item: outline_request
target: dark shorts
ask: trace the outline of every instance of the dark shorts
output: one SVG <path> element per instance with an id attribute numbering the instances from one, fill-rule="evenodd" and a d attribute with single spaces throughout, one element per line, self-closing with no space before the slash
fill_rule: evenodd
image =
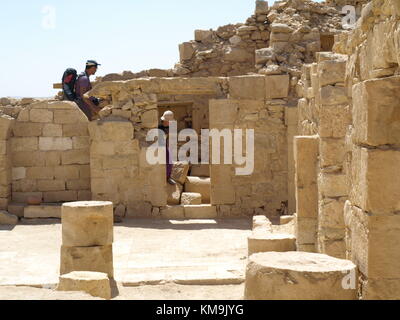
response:
<path id="1" fill-rule="evenodd" d="M 92 118 L 92 113 L 89 107 L 83 100 L 79 99 L 74 102 L 76 102 L 78 106 L 86 116 L 87 117 L 90 122 Z"/>

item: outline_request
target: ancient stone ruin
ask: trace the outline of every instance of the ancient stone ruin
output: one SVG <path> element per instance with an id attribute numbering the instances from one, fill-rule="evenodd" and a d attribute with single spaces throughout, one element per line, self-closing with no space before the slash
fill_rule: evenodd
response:
<path id="1" fill-rule="evenodd" d="M 248 240 L 249 252 L 245 294 L 245 299 L 400 299 L 400 178 L 399 174 L 400 156 L 400 2 L 396 0 L 331 0 L 319 3 L 308 0 L 277 1 L 270 8 L 266 1 L 256 1 L 255 13 L 244 23 L 226 25 L 214 30 L 195 30 L 194 40 L 179 44 L 180 61 L 172 68 L 110 74 L 96 80 L 96 84 L 89 94 L 104 99 L 98 119 L 90 122 L 74 103 L 63 101 L 60 94 L 50 100 L 1 98 L 0 136 L 1 156 L 0 193 L 0 224 L 17 224 L 19 219 L 61 218 L 61 204 L 78 201 L 111 201 L 116 219 L 144 218 L 151 219 L 219 219 L 245 217 L 254 220 L 254 229 Z M 248 175 L 237 175 L 238 164 L 195 164 L 185 161 L 175 162 L 172 176 L 178 183 L 172 186 L 167 183 L 165 164 L 149 164 L 146 156 L 153 143 L 146 139 L 151 129 L 157 129 L 161 116 L 167 109 L 174 112 L 179 130 L 194 129 L 199 137 L 205 129 L 254 129 L 254 170 Z M 98 230 L 99 242 L 89 244 L 78 241 L 78 233 L 63 232 L 62 274 L 87 271 L 102 272 L 112 278 L 112 242 L 110 230 Z M 72 266 L 75 250 L 106 250 L 109 259 L 98 263 L 98 268 Z M 62 281 L 77 286 L 104 286 L 104 276 L 73 274 Z M 354 6 L 358 20 L 353 28 L 343 28 L 343 5 Z M 237 137 L 232 137 L 216 148 L 224 155 L 224 147 Z M 198 144 L 199 158 L 206 147 L 203 141 Z M 74 221 L 77 231 L 87 222 Z"/>

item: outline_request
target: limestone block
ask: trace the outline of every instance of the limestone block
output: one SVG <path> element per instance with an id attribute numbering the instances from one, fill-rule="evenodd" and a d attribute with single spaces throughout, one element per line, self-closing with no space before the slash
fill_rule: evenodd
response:
<path id="1" fill-rule="evenodd" d="M 182 193 L 181 198 L 181 204 L 184 205 L 201 205 L 202 203 L 202 198 L 201 194 L 197 193 Z"/>
<path id="2" fill-rule="evenodd" d="M 37 198 L 42 199 L 43 195 L 43 193 L 41 192 L 12 192 L 12 198 L 13 202 L 20 203 L 27 203 L 29 198 Z"/>
<path id="3" fill-rule="evenodd" d="M 75 202 L 62 204 L 62 233 L 63 245 L 72 247 L 73 246 L 81 247 L 88 246 L 102 246 L 112 244 L 113 240 L 113 204 L 110 202 L 89 201 L 85 202 Z"/>
<path id="4" fill-rule="evenodd" d="M 266 85 L 266 99 L 273 99 L 286 98 L 288 97 L 289 89 L 289 75 L 271 75 L 266 77 L 265 81 Z"/>
<path id="5" fill-rule="evenodd" d="M 185 218 L 188 219 L 213 219 L 217 218 L 217 209 L 215 206 L 209 205 L 186 205 L 184 206 L 185 214 Z"/>
<path id="6" fill-rule="evenodd" d="M 18 217 L 15 215 L 11 214 L 6 211 L 0 211 L 0 225 L 16 225 L 18 222 Z"/>
<path id="7" fill-rule="evenodd" d="M 19 168 L 12 168 L 12 180 L 15 180 L 13 181 L 24 179 L 26 176 L 26 168 L 22 167 L 17 167 Z"/>
<path id="8" fill-rule="evenodd" d="M 39 123 L 32 123 L 28 122 L 28 123 L 17 121 L 14 125 L 12 130 L 15 137 L 38 137 L 42 135 L 42 132 L 43 124 Z M 0 117 L 0 123 L 2 118 L 3 117 Z M 0 129 L 1 131 L 1 126 Z"/>
<path id="9" fill-rule="evenodd" d="M 344 239 L 340 240 L 318 239 L 318 252 L 326 254 L 330 256 L 335 257 L 341 259 L 345 259 L 346 257 L 346 244 Z"/>
<path id="10" fill-rule="evenodd" d="M 58 151 L 62 151 L 71 150 L 73 147 L 72 142 L 72 138 L 64 137 L 40 137 L 39 140 L 39 150 L 44 151 L 51 151 L 53 150 Z"/>
<path id="11" fill-rule="evenodd" d="M 46 191 L 61 191 L 65 190 L 65 181 L 63 180 L 38 180 L 37 183 L 38 190 L 45 192 Z"/>
<path id="12" fill-rule="evenodd" d="M 295 217 L 296 216 L 291 215 L 287 215 L 285 216 L 281 216 L 280 219 L 280 225 L 284 225 L 289 223 L 293 221 Z"/>
<path id="13" fill-rule="evenodd" d="M 47 205 L 30 206 L 26 206 L 24 209 L 24 218 L 32 219 L 45 218 L 61 218 L 61 205 L 53 204 L 45 204 Z"/>
<path id="14" fill-rule="evenodd" d="M 296 136 L 294 140 L 295 174 L 296 196 L 296 212 L 299 217 L 303 217 L 316 218 L 318 214 L 318 209 L 317 205 L 318 199 L 317 176 L 318 146 L 319 139 L 318 136 Z"/>
<path id="15" fill-rule="evenodd" d="M 142 123 L 142 126 L 145 128 L 157 128 L 158 124 L 158 110 L 151 110 L 142 114 L 140 118 Z"/>
<path id="16" fill-rule="evenodd" d="M 181 63 L 182 62 L 186 60 L 190 60 L 192 58 L 195 51 L 191 42 L 185 42 L 179 45 L 180 58 Z"/>
<path id="17" fill-rule="evenodd" d="M 129 141 L 133 139 L 134 135 L 134 131 L 132 123 L 126 119 L 114 119 L 112 120 L 105 120 L 93 121 L 89 123 L 88 127 L 91 139 L 98 141 Z"/>
<path id="18" fill-rule="evenodd" d="M 256 253 L 273 251 L 274 252 L 281 252 L 296 251 L 296 238 L 292 235 L 288 234 L 274 233 L 269 233 L 265 232 L 265 234 L 256 233 L 248 237 L 248 254 L 249 256 Z"/>
<path id="19" fill-rule="evenodd" d="M 230 98 L 237 99 L 248 99 L 261 100 L 265 99 L 265 82 L 266 76 L 257 75 L 255 76 L 251 75 L 245 76 L 229 77 L 229 94 Z"/>
<path id="20" fill-rule="evenodd" d="M 376 214 L 389 214 L 400 210 L 400 179 L 398 179 L 398 169 L 400 158 L 400 151 L 388 150 L 376 150 L 364 148 L 356 148 L 353 150 L 352 173 L 352 188 L 350 188 L 350 198 L 351 202 L 366 211 Z"/>
<path id="21" fill-rule="evenodd" d="M 26 169 L 26 177 L 27 179 L 36 180 L 50 180 L 54 178 L 54 168 L 52 167 L 29 167 L 27 168 Z"/>
<path id="22" fill-rule="evenodd" d="M 212 30 L 195 30 L 195 41 L 201 42 L 205 40 L 210 39 L 213 33 Z"/>
<path id="23" fill-rule="evenodd" d="M 167 206 L 160 209 L 160 217 L 164 219 L 184 219 L 185 217 L 185 211 L 184 206 Z"/>
<path id="24" fill-rule="evenodd" d="M 319 202 L 319 211 L 318 220 L 319 228 L 337 229 L 341 229 L 344 235 L 345 224 L 344 217 L 344 200 L 330 199 L 324 199 Z"/>
<path id="25" fill-rule="evenodd" d="M 342 166 L 345 158 L 346 149 L 345 148 L 345 143 L 344 139 L 325 139 L 320 139 L 320 163 L 321 167 Z"/>
<path id="26" fill-rule="evenodd" d="M 345 79 L 345 76 L 347 59 L 343 59 L 341 60 L 331 60 L 323 61 L 318 64 L 318 70 L 319 82 L 320 86 L 333 85 L 337 83 L 343 83 Z"/>
<path id="27" fill-rule="evenodd" d="M 178 183 L 174 185 L 167 184 L 167 193 L 168 197 L 167 202 L 169 205 L 178 205 L 180 204 L 181 196 L 183 190 L 183 186 Z"/>
<path id="28" fill-rule="evenodd" d="M 76 110 L 55 110 L 54 113 L 54 123 L 57 124 L 69 124 L 82 123 L 86 123 L 89 121 L 88 120 L 84 113 L 78 108 L 74 109 Z"/>
<path id="29" fill-rule="evenodd" d="M 153 85 L 157 85 L 160 87 L 151 89 L 161 94 L 176 94 L 180 95 L 185 94 L 215 94 L 219 92 L 219 85 L 220 79 L 215 77 L 205 77 L 185 78 L 177 77 L 175 78 L 160 78 L 156 80 L 152 80 Z"/>
<path id="30" fill-rule="evenodd" d="M 216 100 L 212 99 L 209 103 L 210 103 L 209 110 L 210 108 L 210 129 L 215 128 L 216 125 L 223 124 L 228 124 L 230 125 L 234 123 L 236 119 L 239 107 L 238 101 L 226 99 Z"/>
<path id="31" fill-rule="evenodd" d="M 69 150 L 62 153 L 61 157 L 61 161 L 62 165 L 82 165 L 89 164 L 90 162 L 90 157 L 89 150 L 87 149 L 80 149 L 76 150 Z"/>
<path id="32" fill-rule="evenodd" d="M 223 56 L 224 60 L 234 63 L 236 63 L 254 61 L 254 59 L 253 55 L 249 53 L 246 49 L 236 47 L 228 46 L 227 46 L 224 51 L 224 55 Z"/>
<path id="33" fill-rule="evenodd" d="M 400 144 L 400 76 L 389 77 L 389 78 L 369 80 L 355 85 L 353 88 L 353 107 L 354 133 L 353 139 L 355 143 L 366 144 L 374 146 L 390 144 Z"/>
<path id="34" fill-rule="evenodd" d="M 69 166 L 61 166 L 55 167 L 54 172 L 55 179 L 60 180 L 68 180 L 79 179 L 80 175 L 80 170 L 79 166 L 67 165 Z"/>
<path id="35" fill-rule="evenodd" d="M 356 288 L 350 290 L 346 286 L 346 276 L 357 276 L 356 266 L 351 261 L 338 259 L 321 254 L 301 252 L 286 252 L 282 253 L 274 252 L 268 252 L 266 253 L 260 253 L 250 256 L 246 272 L 245 295 L 245 300 L 355 300 L 357 296 Z"/>
<path id="36" fill-rule="evenodd" d="M 192 177 L 187 177 L 186 184 L 185 182 L 184 190 L 185 192 L 194 193 L 199 193 L 202 195 L 202 199 L 203 203 L 210 203 L 211 182 L 210 178 Z"/>
<path id="37" fill-rule="evenodd" d="M 189 170 L 189 166 L 190 167 L 188 162 L 177 162 L 173 164 L 171 178 L 183 185 L 185 182 L 188 175 Z"/>
<path id="38" fill-rule="evenodd" d="M 90 141 L 89 136 L 85 137 L 79 136 L 81 137 L 74 137 L 72 138 L 73 142 L 73 148 L 76 149 L 89 149 L 90 147 Z"/>
<path id="39" fill-rule="evenodd" d="M 266 1 L 257 0 L 256 3 L 255 13 L 256 15 L 260 14 L 264 14 L 268 13 L 268 2 Z"/>
<path id="40" fill-rule="evenodd" d="M 68 124 L 64 124 L 62 125 L 63 135 L 65 137 L 86 136 L 89 136 L 88 127 L 88 123 L 84 123 L 80 122 L 82 123 Z"/>
<path id="41" fill-rule="evenodd" d="M 15 137 L 11 139 L 11 148 L 12 152 L 21 152 L 34 151 L 38 150 L 38 141 L 39 141 L 37 137 Z"/>
<path id="42" fill-rule="evenodd" d="M 45 124 L 44 126 L 43 124 L 42 135 L 44 137 L 62 137 L 63 135 L 63 128 L 61 124 Z"/>
<path id="43" fill-rule="evenodd" d="M 53 122 L 53 111 L 45 109 L 31 109 L 29 112 L 29 118 L 31 122 L 42 123 L 49 123 Z"/>
<path id="44" fill-rule="evenodd" d="M 347 187 L 347 182 L 345 174 L 336 174 L 324 173 L 320 173 L 318 180 L 318 188 L 323 197 L 339 197 L 346 196 L 348 192 Z"/>
<path id="45" fill-rule="evenodd" d="M 328 85 L 329 86 L 322 87 L 319 92 L 320 92 L 320 101 L 323 106 L 337 105 L 344 104 L 348 103 L 348 98 L 346 93 L 346 89 L 344 87 Z"/>
<path id="46" fill-rule="evenodd" d="M 112 245 L 102 246 L 80 247 L 70 247 L 63 245 L 61 248 L 60 273 L 62 275 L 75 271 L 89 271 L 106 273 L 110 279 L 114 277 L 113 262 L 113 250 Z"/>
<path id="47" fill-rule="evenodd" d="M 190 172 L 190 176 L 205 177 L 210 177 L 210 165 L 192 165 Z"/>
<path id="48" fill-rule="evenodd" d="M 302 218 L 298 217 L 296 223 L 295 233 L 296 233 L 297 244 L 313 244 L 317 242 L 317 227 L 318 223 L 317 219 L 311 218 Z"/>
<path id="49" fill-rule="evenodd" d="M 320 137 L 344 138 L 348 127 L 351 123 L 351 114 L 349 106 L 321 106 L 319 113 L 319 125 L 318 129 Z"/>
<path id="50" fill-rule="evenodd" d="M 57 288 L 58 291 L 80 291 L 85 292 L 89 294 L 94 297 L 99 297 L 105 299 L 111 299 L 111 291 L 110 280 L 106 273 L 90 272 L 80 271 L 82 272 L 73 272 L 60 276 L 59 284 Z"/>
<path id="51" fill-rule="evenodd" d="M 52 191 L 48 192 L 43 192 L 43 194 L 44 202 L 48 203 L 52 203 L 65 202 L 77 201 L 77 192 L 75 191 Z"/>

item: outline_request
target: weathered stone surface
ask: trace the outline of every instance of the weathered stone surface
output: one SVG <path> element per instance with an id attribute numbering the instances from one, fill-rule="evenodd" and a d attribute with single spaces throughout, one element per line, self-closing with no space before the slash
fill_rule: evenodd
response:
<path id="1" fill-rule="evenodd" d="M 285 98 L 288 96 L 289 90 L 289 76 L 287 75 L 272 75 L 270 76 L 266 76 L 265 82 L 266 84 L 266 99 L 274 99 Z"/>
<path id="2" fill-rule="evenodd" d="M 210 178 L 191 177 L 187 177 L 186 184 L 185 182 L 184 190 L 185 192 L 194 193 L 199 193 L 202 195 L 202 199 L 203 203 L 210 203 L 210 195 L 211 187 Z"/>
<path id="3" fill-rule="evenodd" d="M 353 152 L 352 171 L 352 187 L 350 190 L 350 200 L 365 211 L 377 214 L 389 214 L 400 210 L 400 180 L 396 178 L 398 174 L 398 167 L 400 159 L 400 152 L 393 150 L 373 150 L 365 148 L 354 148 Z"/>
<path id="4" fill-rule="evenodd" d="M 294 139 L 295 173 L 296 197 L 296 211 L 299 218 L 307 217 L 308 218 L 316 218 L 318 214 L 318 204 L 317 206 L 318 199 L 317 176 L 318 146 L 319 140 L 319 136 L 296 136 Z"/>
<path id="5" fill-rule="evenodd" d="M 167 202 L 169 205 L 177 205 L 181 203 L 181 196 L 183 189 L 182 185 L 178 183 L 174 185 L 167 184 L 167 193 L 168 197 Z"/>
<path id="6" fill-rule="evenodd" d="M 296 251 L 296 240 L 295 236 L 288 234 L 273 233 L 269 233 L 265 232 L 265 234 L 255 233 L 248 238 L 248 254 L 249 256 L 256 253 L 273 251 L 274 252 L 281 252 Z"/>
<path id="7" fill-rule="evenodd" d="M 111 202 L 89 201 L 85 201 L 83 202 L 75 202 L 63 204 L 62 209 L 62 237 L 64 246 L 77 247 L 104 246 L 112 244 L 113 240 L 113 205 Z"/>
<path id="8" fill-rule="evenodd" d="M 355 85 L 352 92 L 354 103 L 353 110 L 354 128 L 355 130 L 353 138 L 355 143 L 372 145 L 373 146 L 391 144 L 400 144 L 400 76 L 386 78 L 369 80 Z"/>
<path id="9" fill-rule="evenodd" d="M 245 76 L 229 77 L 229 83 L 230 91 L 229 89 L 230 98 L 235 99 L 253 99 L 255 100 L 259 99 L 261 100 L 265 99 L 265 84 L 266 76 L 255 75 L 257 76 Z"/>
<path id="10" fill-rule="evenodd" d="M 31 206 L 26 206 L 24 209 L 24 218 L 30 218 L 34 219 L 41 218 L 61 218 L 61 205 L 55 204 L 53 205 L 49 204 L 45 204 L 47 205 Z"/>
<path id="11" fill-rule="evenodd" d="M 185 214 L 185 218 L 188 219 L 213 219 L 217 218 L 217 210 L 215 206 L 209 205 L 185 205 L 184 208 Z"/>
<path id="12" fill-rule="evenodd" d="M 185 217 L 185 209 L 183 205 L 181 206 L 168 206 L 164 208 L 161 208 L 160 213 L 160 217 L 164 219 L 184 219 Z"/>
<path id="13" fill-rule="evenodd" d="M 18 217 L 15 215 L 11 214 L 6 211 L 0 211 L 0 225 L 16 225 L 18 222 Z"/>
<path id="14" fill-rule="evenodd" d="M 113 262 L 113 250 L 112 245 L 102 246 L 80 247 L 68 247 L 63 245 L 61 249 L 60 274 L 62 275 L 77 271 L 89 271 L 106 273 L 110 279 L 114 277 Z"/>
<path id="15" fill-rule="evenodd" d="M 190 166 L 188 162 L 177 162 L 173 164 L 173 170 L 172 168 L 171 178 L 183 185 L 185 182 L 188 175 L 189 170 Z"/>
<path id="16" fill-rule="evenodd" d="M 99 297 L 105 299 L 111 299 L 111 291 L 110 280 L 106 273 L 93 272 L 81 271 L 79 272 L 73 272 L 60 276 L 60 280 L 59 284 L 57 288 L 58 291 L 82 291 L 87 293 L 95 297 Z"/>
<path id="17" fill-rule="evenodd" d="M 287 252 L 283 253 L 271 252 L 266 253 L 260 253 L 250 256 L 246 274 L 245 297 L 246 300 L 356 300 L 356 289 L 346 289 L 343 285 L 346 275 L 353 274 L 356 276 L 356 266 L 351 262 L 347 260 L 342 260 L 320 254 L 300 252 Z"/>
<path id="18" fill-rule="evenodd" d="M 201 194 L 197 193 L 182 193 L 181 198 L 181 204 L 184 205 L 201 205 L 202 203 L 202 198 Z"/>

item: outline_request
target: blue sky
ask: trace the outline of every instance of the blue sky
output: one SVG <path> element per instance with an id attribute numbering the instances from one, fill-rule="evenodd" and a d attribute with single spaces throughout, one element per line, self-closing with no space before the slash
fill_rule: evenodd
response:
<path id="1" fill-rule="evenodd" d="M 136 72 L 151 68 L 171 68 L 179 59 L 178 44 L 194 38 L 194 30 L 214 28 L 225 24 L 243 22 L 254 12 L 255 0 L 116 0 L 112 1 L 94 0 L 46 0 L 1 0 L 0 5 L 0 38 L 2 43 L 0 53 L 0 97 L 7 96 L 42 97 L 53 96 L 57 91 L 52 89 L 52 83 L 59 82 L 63 72 L 68 67 L 73 67 L 82 72 L 86 59 L 95 59 L 102 63 L 97 75 L 101 75 L 128 70 Z M 52 16 L 52 8 L 56 10 Z"/>

